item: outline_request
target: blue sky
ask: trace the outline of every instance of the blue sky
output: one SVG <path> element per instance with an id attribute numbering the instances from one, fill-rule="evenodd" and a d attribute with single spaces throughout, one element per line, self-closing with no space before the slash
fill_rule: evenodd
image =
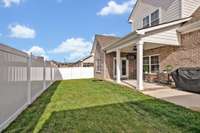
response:
<path id="1" fill-rule="evenodd" d="M 131 31 L 131 26 L 128 22 L 128 17 L 134 4 L 134 0 L 65 0 L 0 0 L 0 43 L 5 44 L 24 51 L 31 52 L 36 55 L 41 55 L 51 60 L 63 61 L 72 62 L 82 58 L 88 55 L 91 49 L 93 39 L 95 34 L 106 34 L 120 36 L 126 35 L 127 33 Z"/>

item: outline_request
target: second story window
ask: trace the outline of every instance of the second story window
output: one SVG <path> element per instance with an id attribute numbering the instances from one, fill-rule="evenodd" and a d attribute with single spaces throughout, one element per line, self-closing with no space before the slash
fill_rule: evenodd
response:
<path id="1" fill-rule="evenodd" d="M 157 10 L 151 14 L 151 26 L 155 26 L 159 24 L 160 21 L 159 16 L 159 10 Z"/>
<path id="2" fill-rule="evenodd" d="M 150 26 L 149 23 L 149 16 L 146 16 L 143 20 L 143 28 L 148 28 Z"/>

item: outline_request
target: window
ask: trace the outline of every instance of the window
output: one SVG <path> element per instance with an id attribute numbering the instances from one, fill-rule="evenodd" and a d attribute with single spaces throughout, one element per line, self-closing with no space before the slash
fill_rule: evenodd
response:
<path id="1" fill-rule="evenodd" d="M 143 62 L 144 68 L 143 66 L 144 72 L 149 72 L 147 73 L 151 72 L 149 70 L 149 57 L 144 57 Z"/>
<path id="2" fill-rule="evenodd" d="M 101 61 L 102 60 L 98 59 L 96 61 L 96 72 L 101 72 Z"/>
<path id="3" fill-rule="evenodd" d="M 159 16 L 159 10 L 157 10 L 151 14 L 151 26 L 155 26 L 159 24 L 160 21 Z"/>
<path id="4" fill-rule="evenodd" d="M 151 56 L 151 73 L 155 73 L 159 72 L 159 57 L 157 56 Z"/>
<path id="5" fill-rule="evenodd" d="M 143 28 L 148 28 L 150 26 L 149 23 L 149 16 L 146 16 L 143 20 Z"/>
<path id="6" fill-rule="evenodd" d="M 127 60 L 122 60 L 122 76 L 126 75 L 125 76 L 128 74 L 127 73 Z"/>
<path id="7" fill-rule="evenodd" d="M 159 72 L 159 56 L 146 56 L 148 57 L 144 57 L 143 60 L 143 66 L 144 72 L 152 73 L 156 73 Z"/>
<path id="8" fill-rule="evenodd" d="M 117 70 L 116 66 L 117 62 L 116 61 L 116 57 L 114 60 L 114 76 L 116 76 L 117 72 L 117 71 L 116 68 Z"/>
<path id="9" fill-rule="evenodd" d="M 83 67 L 92 67 L 93 65 L 93 63 L 85 63 L 84 62 Z"/>

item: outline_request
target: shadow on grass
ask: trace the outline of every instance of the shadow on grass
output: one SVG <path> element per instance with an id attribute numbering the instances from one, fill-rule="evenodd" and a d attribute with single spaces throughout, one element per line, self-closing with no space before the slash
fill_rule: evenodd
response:
<path id="1" fill-rule="evenodd" d="M 191 111 L 181 107 L 175 106 L 172 104 L 152 99 L 136 102 L 129 102 L 99 106 L 94 107 L 63 111 L 57 112 L 53 112 L 49 118 L 45 123 L 41 131 L 39 132 L 46 133 L 52 133 L 75 132 L 85 132 L 89 133 L 98 132 L 108 133 L 113 132 L 119 133 L 124 132 L 134 132 L 138 133 L 145 132 L 153 133 L 162 132 L 169 132 L 173 133 L 178 132 L 183 132 L 190 133 L 188 132 L 196 133 L 200 133 L 200 113 L 196 112 L 191 112 Z"/>
<path id="2" fill-rule="evenodd" d="M 46 90 L 38 99 L 34 102 L 20 115 L 19 116 L 7 129 L 2 132 L 5 133 L 11 133 L 9 132 L 16 133 L 29 133 L 33 131 L 38 121 L 45 110 L 45 109 L 47 106 L 51 101 L 51 99 L 58 86 L 60 83 L 60 81 L 57 81 Z M 19 125 L 20 122 L 20 127 Z"/>

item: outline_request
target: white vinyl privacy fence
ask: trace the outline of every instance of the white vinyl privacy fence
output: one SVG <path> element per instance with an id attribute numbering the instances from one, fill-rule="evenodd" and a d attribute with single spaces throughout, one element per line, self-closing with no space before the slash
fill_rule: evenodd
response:
<path id="1" fill-rule="evenodd" d="M 9 47 L 2 45 L 0 45 L 0 132 L 10 124 L 25 108 L 29 105 L 44 91 L 56 80 L 60 80 L 59 72 L 58 68 L 52 63 L 47 61 L 44 61 L 44 58 L 40 57 L 30 56 L 29 55 L 25 53 Z"/>
<path id="2" fill-rule="evenodd" d="M 49 87 L 53 82 L 57 80 L 80 79 L 92 78 L 95 77 L 93 73 L 94 69 L 93 67 L 85 68 L 80 67 L 74 68 L 62 68 L 58 69 L 52 62 L 45 61 L 43 57 L 36 57 L 9 47 L 0 44 L 0 132 L 8 126 L 19 114 Z"/>
<path id="3" fill-rule="evenodd" d="M 94 78 L 94 68 L 92 67 L 71 67 L 69 68 L 59 68 L 59 75 L 60 75 L 59 77 L 63 80 L 78 79 L 85 79 Z"/>

